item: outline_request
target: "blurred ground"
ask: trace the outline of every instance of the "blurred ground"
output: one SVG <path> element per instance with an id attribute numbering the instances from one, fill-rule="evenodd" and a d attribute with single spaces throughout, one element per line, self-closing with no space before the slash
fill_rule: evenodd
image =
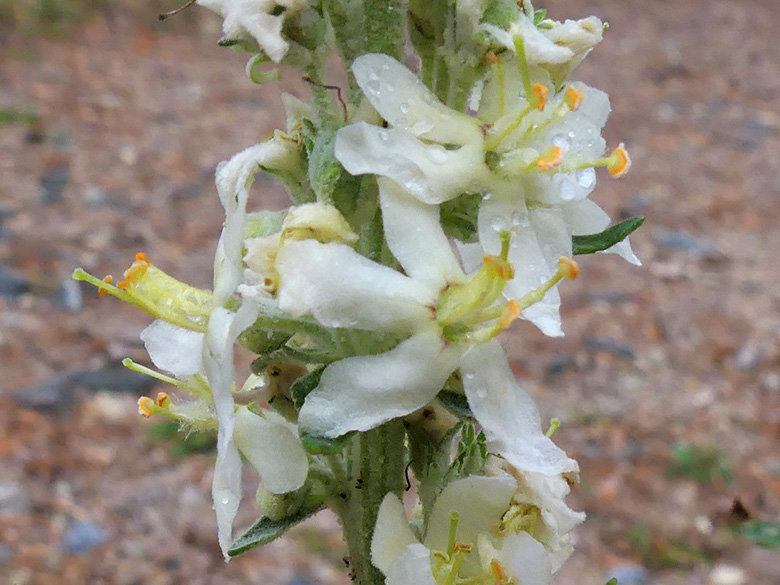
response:
<path id="1" fill-rule="evenodd" d="M 27 584 L 347 584 L 336 522 L 327 516 L 295 530 L 292 536 L 224 565 L 218 551 L 209 496 L 212 463 L 209 454 L 174 455 L 172 441 L 149 437 L 165 433 L 135 415 L 135 400 L 154 389 L 114 365 L 124 356 L 144 359 L 138 336 L 149 318 L 68 280 L 75 265 L 98 274 L 121 272 L 141 249 L 169 273 L 195 285 L 207 286 L 222 214 L 211 180 L 215 165 L 283 124 L 277 91 L 304 92 L 293 71 L 277 84 L 260 90 L 241 75 L 246 58 L 216 46 L 218 22 L 203 10 L 192 10 L 159 26 L 154 3 L 139 2 L 45 36 L 0 25 L 0 109 L 34 111 L 41 124 L 0 123 L 0 582 Z M 583 259 L 580 280 L 564 288 L 565 339 L 546 339 L 526 324 L 517 325 L 509 342 L 516 371 L 539 400 L 544 416 L 563 420 L 556 439 L 581 462 L 582 482 L 571 502 L 590 516 L 578 535 L 578 551 L 557 579 L 560 584 L 600 585 L 611 575 L 623 584 L 771 585 L 780 582 L 780 554 L 731 536 L 722 526 L 735 496 L 759 519 L 778 520 L 780 508 L 780 270 L 775 262 L 780 244 L 780 76 L 779 13 L 774 0 L 660 2 L 559 0 L 545 5 L 555 19 L 596 14 L 613 25 L 605 40 L 580 69 L 577 77 L 610 93 L 614 109 L 606 130 L 610 145 L 625 141 L 635 162 L 631 175 L 620 183 L 603 178 L 594 198 L 618 218 L 644 213 L 648 220 L 632 241 L 645 266 L 637 269 L 605 255 Z M 278 187 L 262 180 L 255 187 L 255 206 L 283 206 Z M 254 520 L 249 504 L 240 512 L 239 526 Z"/>

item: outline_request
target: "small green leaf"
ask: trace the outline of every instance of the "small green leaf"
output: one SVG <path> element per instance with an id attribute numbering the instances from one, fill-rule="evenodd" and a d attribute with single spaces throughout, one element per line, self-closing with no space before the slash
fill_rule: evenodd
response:
<path id="1" fill-rule="evenodd" d="M 605 250 L 622 241 L 634 231 L 641 226 L 645 218 L 640 216 L 631 218 L 623 221 L 601 232 L 596 234 L 576 236 L 572 236 L 573 252 L 574 255 L 592 254 L 601 251 Z"/>
<path id="2" fill-rule="evenodd" d="M 780 549 L 780 523 L 754 520 L 742 523 L 732 528 L 733 532 L 748 539 L 757 545 L 765 548 L 776 549 Z"/>
<path id="3" fill-rule="evenodd" d="M 349 433 L 340 437 L 333 439 L 313 435 L 301 434 L 300 437 L 301 444 L 308 453 L 316 455 L 331 455 L 340 452 L 345 446 L 354 433 Z"/>
<path id="4" fill-rule="evenodd" d="M 618 585 L 618 581 L 617 578 L 613 578 L 609 580 L 605 585 Z"/>
<path id="5" fill-rule="evenodd" d="M 475 418 L 468 404 L 468 402 L 465 396 L 454 392 L 443 391 L 438 394 L 438 398 L 442 403 L 451 413 L 460 418 L 474 420 Z"/>
<path id="6" fill-rule="evenodd" d="M 264 516 L 256 522 L 241 536 L 235 540 L 228 551 L 230 557 L 238 556 L 256 547 L 269 543 L 283 535 L 287 530 L 315 514 L 324 508 L 323 503 L 319 502 L 305 507 L 294 514 L 279 520 L 273 520 Z"/>
<path id="7" fill-rule="evenodd" d="M 476 240 L 477 230 L 477 219 L 479 208 L 483 198 L 481 193 L 475 194 L 464 194 L 452 200 L 442 203 L 440 207 L 440 215 L 442 228 L 447 236 L 468 243 Z"/>
<path id="8" fill-rule="evenodd" d="M 546 17 L 547 11 L 546 9 L 540 9 L 535 12 L 534 17 L 534 23 L 537 27 Z"/>
<path id="9" fill-rule="evenodd" d="M 299 409 L 303 406 L 304 401 L 308 394 L 316 388 L 319 383 L 320 379 L 326 366 L 322 366 L 307 374 L 297 379 L 290 388 L 290 391 L 295 407 Z"/>

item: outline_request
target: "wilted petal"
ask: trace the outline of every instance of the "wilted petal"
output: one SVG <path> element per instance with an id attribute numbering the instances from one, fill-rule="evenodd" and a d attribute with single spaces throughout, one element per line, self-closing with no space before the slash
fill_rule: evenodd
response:
<path id="1" fill-rule="evenodd" d="M 258 416 L 245 407 L 240 407 L 236 413 L 236 421 L 233 438 L 237 447 L 259 474 L 264 488 L 270 493 L 281 494 L 297 490 L 304 485 L 308 472 L 308 459 L 297 437 L 285 420 L 274 419 L 273 413 L 268 413 L 268 417 Z"/>
<path id="2" fill-rule="evenodd" d="M 389 179 L 379 179 L 379 190 L 385 236 L 390 249 L 409 277 L 426 284 L 434 290 L 441 290 L 448 284 L 463 281 L 464 274 L 441 227 L 438 206 L 427 205 L 414 198 Z"/>
<path id="3" fill-rule="evenodd" d="M 395 59 L 384 54 L 367 54 L 359 57 L 353 62 L 352 69 L 358 84 L 372 105 L 391 126 L 409 131 L 414 136 L 443 144 L 462 144 L 481 142 L 481 136 L 478 121 L 469 116 L 448 108 L 437 99 L 416 75 Z"/>
<path id="4" fill-rule="evenodd" d="M 511 534 L 506 537 L 498 557 L 500 562 L 508 571 L 517 585 L 549 585 L 552 577 L 552 569 L 548 553 L 542 544 L 537 541 L 526 532 L 520 532 L 516 534 Z"/>
<path id="5" fill-rule="evenodd" d="M 430 556 L 430 550 L 421 544 L 417 543 L 408 546 L 396 559 L 390 568 L 386 576 L 386 585 L 438 585 L 432 574 Z"/>
<path id="6" fill-rule="evenodd" d="M 428 330 L 400 343 L 391 351 L 378 355 L 350 357 L 336 362 L 326 368 L 318 386 L 307 398 L 300 412 L 299 423 L 302 430 L 314 435 L 334 438 L 352 431 L 366 431 L 392 419 L 406 415 L 424 406 L 434 399 L 456 367 L 459 353 L 451 347 L 446 348 L 437 330 Z"/>
<path id="7" fill-rule="evenodd" d="M 608 214 L 595 203 L 589 200 L 584 200 L 564 205 L 561 208 L 565 218 L 573 235 L 587 235 L 599 233 L 609 227 L 610 221 Z M 638 266 L 642 265 L 631 249 L 629 238 L 625 239 L 602 252 L 607 253 L 614 253 L 619 255 L 629 262 Z"/>
<path id="8" fill-rule="evenodd" d="M 170 373 L 176 377 L 184 377 L 200 373 L 203 369 L 202 356 L 204 337 L 203 333 L 185 329 L 161 320 L 156 320 L 143 330 L 140 336 L 151 359 L 155 366 Z"/>
<path id="9" fill-rule="evenodd" d="M 577 470 L 577 464 L 549 439 L 542 430 L 540 416 L 533 399 L 516 381 L 507 361 L 505 353 L 498 341 L 494 340 L 483 345 L 474 346 L 462 357 L 461 368 L 465 391 L 472 411 L 483 428 L 491 450 L 501 455 L 513 466 L 519 470 L 548 474 L 556 474 Z"/>
<path id="10" fill-rule="evenodd" d="M 403 504 L 399 497 L 393 493 L 387 493 L 379 509 L 371 545 L 371 561 L 383 574 L 387 575 L 394 560 L 403 553 L 407 546 L 417 542 L 407 520 Z"/>
<path id="11" fill-rule="evenodd" d="M 278 297 L 280 309 L 296 316 L 311 315 L 324 325 L 331 327 L 347 327 L 388 331 L 407 330 L 432 319 L 431 307 L 435 304 L 437 291 L 394 270 L 365 258 L 346 245 L 333 243 L 323 244 L 313 240 L 286 243 L 277 256 L 276 267 L 280 277 Z"/>
<path id="12" fill-rule="evenodd" d="M 406 130 L 395 128 L 381 128 L 361 121 L 342 128 L 338 131 L 335 144 L 335 155 L 349 173 L 354 175 L 375 174 L 391 179 L 423 202 L 435 204 L 451 199 L 463 193 L 477 190 L 487 175 L 481 141 L 465 145 L 453 150 L 448 150 L 438 144 L 425 143 Z"/>
<path id="13" fill-rule="evenodd" d="M 446 486 L 437 499 L 428 523 L 428 532 L 424 540 L 425 545 L 432 550 L 447 550 L 451 512 L 457 512 L 459 518 L 457 528 L 457 541 L 478 546 L 478 535 L 489 532 L 500 520 L 509 507 L 511 498 L 517 487 L 516 481 L 508 473 L 495 476 L 471 476 L 453 482 Z M 479 566 L 476 555 L 471 555 L 463 568 L 466 575 L 478 570 Z"/>

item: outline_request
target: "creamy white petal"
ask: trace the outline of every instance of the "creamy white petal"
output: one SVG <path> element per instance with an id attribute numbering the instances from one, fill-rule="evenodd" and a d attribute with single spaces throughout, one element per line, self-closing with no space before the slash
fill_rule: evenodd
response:
<path id="1" fill-rule="evenodd" d="M 432 550 L 447 550 L 450 522 L 450 513 L 454 511 L 458 513 L 459 518 L 456 537 L 459 542 L 477 545 L 477 538 L 480 533 L 489 533 L 509 508 L 510 501 L 517 487 L 515 479 L 506 473 L 495 476 L 470 476 L 453 482 L 447 485 L 436 500 L 428 524 L 428 530 L 423 543 Z"/>
<path id="2" fill-rule="evenodd" d="M 218 539 L 225 561 L 230 560 L 227 552 L 232 543 L 232 531 L 233 521 L 237 513 L 241 497 L 241 471 L 242 465 L 240 456 L 234 443 L 230 441 L 222 454 L 217 457 L 212 485 L 213 508 L 216 514 L 218 530 Z"/>
<path id="3" fill-rule="evenodd" d="M 501 455 L 513 466 L 522 471 L 529 471 L 547 474 L 555 474 L 577 470 L 577 463 L 571 459 L 545 435 L 541 427 L 540 415 L 532 398 L 516 381 L 507 361 L 505 353 L 498 341 L 492 340 L 486 344 L 472 347 L 462 358 L 461 369 L 465 391 L 472 411 L 483 428 L 491 450 Z"/>
<path id="4" fill-rule="evenodd" d="M 372 105 L 391 126 L 407 130 L 414 136 L 443 144 L 464 144 L 481 142 L 481 134 L 478 121 L 467 115 L 448 108 L 437 99 L 416 75 L 399 62 L 388 55 L 375 53 L 360 56 L 353 62 L 352 69 L 358 84 Z"/>
<path id="5" fill-rule="evenodd" d="M 276 267 L 280 277 L 278 297 L 280 309 L 296 316 L 311 315 L 325 326 L 398 331 L 413 330 L 422 322 L 430 322 L 433 318 L 431 309 L 435 304 L 438 291 L 387 267 L 365 258 L 346 245 L 333 243 L 323 244 L 313 240 L 286 243 L 277 256 Z"/>
<path id="6" fill-rule="evenodd" d="M 431 204 L 441 203 L 466 192 L 478 191 L 488 175 L 481 141 L 467 144 L 453 150 L 448 150 L 438 144 L 425 143 L 406 130 L 398 128 L 382 128 L 361 121 L 342 128 L 338 131 L 335 144 L 335 156 L 352 175 L 375 174 L 391 179 L 423 202 Z"/>
<path id="7" fill-rule="evenodd" d="M 252 413 L 247 407 L 240 407 L 236 413 L 236 421 L 233 438 L 237 447 L 259 474 L 264 488 L 269 492 L 279 494 L 295 491 L 304 485 L 308 472 L 308 458 L 297 437 L 286 421 L 274 420 L 271 412 L 267 418 Z"/>
<path id="8" fill-rule="evenodd" d="M 407 520 L 403 504 L 400 498 L 392 493 L 387 493 L 379 509 L 371 545 L 371 561 L 383 574 L 387 575 L 394 560 L 403 553 L 407 546 L 418 542 L 411 529 Z"/>
<path id="9" fill-rule="evenodd" d="M 437 329 L 432 329 L 418 334 L 400 343 L 392 350 L 384 354 L 352 357 L 335 362 L 326 368 L 318 386 L 307 398 L 300 412 L 299 425 L 302 430 L 316 436 L 337 437 L 352 431 L 366 431 L 394 418 L 404 416 L 422 407 L 435 398 L 449 376 L 456 369 L 459 353 L 451 347 L 445 347 Z"/>
<path id="10" fill-rule="evenodd" d="M 394 182 L 388 179 L 379 179 L 379 191 L 384 231 L 389 248 L 408 276 L 427 285 L 433 290 L 442 290 L 447 284 L 462 282 L 464 275 L 457 259 L 441 227 L 440 220 L 439 207 L 423 203 L 408 194 Z"/>
<path id="11" fill-rule="evenodd" d="M 567 204 L 561 206 L 564 217 L 573 235 L 586 235 L 598 233 L 606 229 L 610 223 L 609 215 L 595 203 L 587 199 Z M 616 253 L 632 264 L 638 265 L 642 264 L 632 251 L 628 237 L 622 241 L 605 250 L 604 253 Z"/>
<path id="12" fill-rule="evenodd" d="M 557 64 L 568 62 L 574 55 L 573 51 L 566 47 L 559 46 L 549 39 L 535 26 L 531 20 L 523 15 L 520 15 L 508 32 L 494 25 L 488 24 L 482 24 L 480 28 L 489 34 L 499 43 L 509 50 L 515 52 L 514 38 L 519 37 L 523 40 L 527 62 L 532 65 Z"/>
<path id="13" fill-rule="evenodd" d="M 548 554 L 544 546 L 524 531 L 516 534 L 511 534 L 507 536 L 499 553 L 499 560 L 502 564 L 514 578 L 514 582 L 518 585 L 549 585 L 552 577 L 552 568 Z"/>
<path id="14" fill-rule="evenodd" d="M 156 320 L 143 330 L 140 336 L 149 355 L 155 366 L 170 373 L 176 377 L 183 377 L 200 373 L 203 368 L 202 357 L 204 334 L 182 328 L 161 320 Z"/>
<path id="15" fill-rule="evenodd" d="M 464 243 L 458 240 L 455 240 L 455 245 L 465 273 L 470 274 L 481 267 L 482 265 L 485 252 L 482 246 L 479 242 L 469 243 Z"/>
<path id="16" fill-rule="evenodd" d="M 437 585 L 432 573 L 430 557 L 431 551 L 421 544 L 417 543 L 408 546 L 396 559 L 390 568 L 386 576 L 386 585 Z"/>

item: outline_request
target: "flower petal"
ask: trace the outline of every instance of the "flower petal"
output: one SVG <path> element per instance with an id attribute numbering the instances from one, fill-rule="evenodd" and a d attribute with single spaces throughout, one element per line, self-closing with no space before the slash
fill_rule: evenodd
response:
<path id="1" fill-rule="evenodd" d="M 410 193 L 425 203 L 434 204 L 446 201 L 466 192 L 478 191 L 487 174 L 481 142 L 468 144 L 450 151 L 438 144 L 425 143 L 406 130 L 395 128 L 384 129 L 362 121 L 342 128 L 338 131 L 335 144 L 335 155 L 349 173 L 354 175 L 367 174 L 376 174 L 393 180 Z"/>
<path id="2" fill-rule="evenodd" d="M 434 290 L 442 290 L 447 284 L 461 282 L 465 276 L 441 227 L 438 206 L 427 205 L 414 198 L 389 179 L 379 179 L 379 191 L 384 231 L 389 248 L 409 277 L 424 283 Z"/>
<path id="3" fill-rule="evenodd" d="M 235 444 L 231 441 L 223 451 L 223 455 L 218 455 L 215 467 L 212 489 L 213 507 L 216 514 L 218 530 L 218 539 L 225 561 L 230 560 L 227 552 L 232 543 L 232 531 L 233 521 L 237 513 L 241 497 L 241 459 Z"/>
<path id="4" fill-rule="evenodd" d="M 491 24 L 482 24 L 481 28 L 507 49 L 513 52 L 516 50 L 514 42 L 515 37 L 522 37 L 527 62 L 532 65 L 557 64 L 568 62 L 574 55 L 573 51 L 566 47 L 559 46 L 545 36 L 533 23 L 529 18 L 521 14 L 508 31 Z"/>
<path id="5" fill-rule="evenodd" d="M 371 561 L 383 574 L 387 575 L 395 559 L 404 552 L 407 546 L 418 542 L 411 529 L 407 520 L 403 504 L 399 497 L 393 493 L 387 493 L 379 509 L 371 545 Z"/>
<path id="6" fill-rule="evenodd" d="M 283 420 L 274 420 L 271 412 L 268 417 L 258 416 L 245 407 L 240 407 L 236 412 L 236 421 L 233 438 L 237 447 L 259 474 L 264 487 L 268 492 L 279 494 L 295 491 L 304 485 L 308 472 L 308 458 L 296 435 L 291 429 L 291 425 Z"/>
<path id="7" fill-rule="evenodd" d="M 459 517 L 457 528 L 456 541 L 476 546 L 479 533 L 488 533 L 498 522 L 509 507 L 510 501 L 517 487 L 516 480 L 507 473 L 490 477 L 473 475 L 466 478 L 454 481 L 446 486 L 437 499 L 428 523 L 428 531 L 424 540 L 425 545 L 432 550 L 447 550 L 451 512 L 457 512 Z"/>
<path id="8" fill-rule="evenodd" d="M 386 578 L 386 585 L 438 585 L 432 574 L 430 555 L 431 551 L 423 545 L 418 543 L 415 543 L 408 546 L 396 559 L 388 571 Z"/>
<path id="9" fill-rule="evenodd" d="M 571 459 L 543 433 L 539 413 L 533 399 L 516 381 L 507 361 L 505 353 L 498 341 L 492 340 L 486 344 L 472 347 L 462 358 L 461 367 L 465 392 L 472 411 L 483 428 L 491 450 L 498 453 L 518 470 L 549 474 L 557 474 L 577 470 L 577 463 Z"/>
<path id="10" fill-rule="evenodd" d="M 542 544 L 537 541 L 526 532 L 520 532 L 516 534 L 511 534 L 506 537 L 499 555 L 499 560 L 514 578 L 513 581 L 518 585 L 549 585 L 552 577 L 552 569 L 548 553 Z"/>
<path id="11" fill-rule="evenodd" d="M 433 400 L 456 367 L 459 353 L 451 347 L 446 348 L 437 330 L 430 330 L 418 334 L 400 343 L 391 351 L 378 355 L 350 357 L 336 362 L 325 368 L 318 387 L 307 397 L 300 412 L 299 423 L 302 430 L 314 435 L 334 438 L 352 431 L 366 431 L 394 418 L 404 416 L 424 406 Z"/>
<path id="12" fill-rule="evenodd" d="M 185 329 L 158 319 L 143 330 L 140 336 L 151 359 L 155 366 L 180 378 L 200 373 L 203 369 L 202 356 L 204 337 L 203 333 Z"/>
<path id="13" fill-rule="evenodd" d="M 358 84 L 372 105 L 391 126 L 406 130 L 417 137 L 444 144 L 458 144 L 477 143 L 481 141 L 481 134 L 478 120 L 447 107 L 439 101 L 420 79 L 402 64 L 388 55 L 376 53 L 359 56 L 353 63 L 352 70 Z"/>
<path id="14" fill-rule="evenodd" d="M 432 321 L 431 307 L 435 303 L 437 291 L 394 270 L 365 258 L 346 245 L 333 243 L 322 244 L 314 240 L 304 240 L 285 244 L 277 256 L 276 267 L 281 278 L 278 294 L 279 308 L 295 316 L 310 315 L 328 327 L 347 327 L 388 331 L 414 330 L 422 322 Z"/>

